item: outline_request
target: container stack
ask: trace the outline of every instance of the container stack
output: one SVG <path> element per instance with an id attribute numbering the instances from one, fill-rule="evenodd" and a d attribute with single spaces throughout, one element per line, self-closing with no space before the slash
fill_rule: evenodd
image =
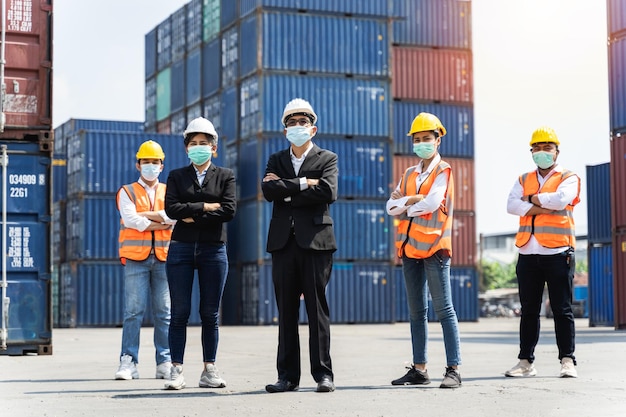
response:
<path id="1" fill-rule="evenodd" d="M 611 141 L 611 178 L 612 208 L 611 213 L 612 225 L 614 312 L 614 326 L 618 329 L 626 328 L 626 214 L 624 210 L 626 202 L 626 3 L 622 0 L 607 0 L 608 26 L 609 89 Z"/>
<path id="2" fill-rule="evenodd" d="M 170 170 L 186 165 L 188 161 L 180 135 L 163 135 L 143 132 L 144 126 L 142 122 L 131 122 L 72 119 L 55 129 L 55 143 L 53 165 L 53 208 L 52 263 L 56 283 L 55 287 L 54 320 L 57 327 L 118 326 L 123 322 L 123 269 L 118 257 L 118 235 L 120 218 L 116 202 L 116 191 L 123 185 L 137 181 L 139 173 L 135 165 L 135 155 L 141 143 L 148 140 L 154 140 L 162 146 L 166 156 L 160 180 L 164 183 Z M 151 324 L 151 313 L 147 313 L 143 324 Z M 199 317 L 192 317 L 191 322 L 199 323 Z"/>
<path id="3" fill-rule="evenodd" d="M 588 305 L 589 322 L 591 326 L 612 326 L 614 321 L 612 253 L 611 202 L 610 179 L 610 163 L 586 167 L 588 226 Z"/>
<path id="4" fill-rule="evenodd" d="M 460 296 L 474 300 L 463 306 L 462 320 L 476 320 L 478 316 L 475 253 L 473 138 L 470 2 L 455 0 L 362 0 L 358 1 L 302 0 L 296 3 L 284 0 L 192 1 L 163 21 L 146 36 L 146 130 L 162 133 L 182 131 L 185 124 L 200 114 L 213 122 L 221 137 L 218 152 L 223 156 L 222 165 L 236 170 L 239 211 L 229 228 L 229 257 L 231 270 L 223 304 L 235 324 L 270 324 L 278 320 L 271 278 L 271 256 L 265 250 L 272 205 L 263 199 L 260 185 L 269 155 L 289 146 L 280 119 L 285 103 L 298 96 L 311 102 L 318 116 L 316 144 L 337 153 L 339 160 L 339 200 L 331 206 L 338 246 L 328 295 L 333 323 L 390 322 L 407 319 L 406 314 L 398 314 L 398 304 L 407 305 L 403 282 L 397 278 L 394 244 L 394 219 L 385 213 L 385 202 L 399 177 L 394 173 L 409 166 L 411 145 L 405 134 L 414 116 L 422 110 L 437 114 L 449 130 L 442 147 L 442 155 L 453 164 L 457 178 L 456 264 L 452 275 Z"/>
<path id="5" fill-rule="evenodd" d="M 453 251 L 451 274 L 452 299 L 460 321 L 477 321 L 479 312 L 478 303 L 478 276 L 477 272 L 474 164 L 473 78 L 471 40 L 471 5 L 470 1 L 448 0 L 393 0 L 394 14 L 392 48 L 392 70 L 393 160 L 392 188 L 396 186 L 406 169 L 416 164 L 421 160 L 412 153 L 412 141 L 407 135 L 414 117 L 422 111 L 437 115 L 448 132 L 442 139 L 439 151 L 443 159 L 451 165 L 455 183 L 454 217 L 452 247 Z M 397 266 L 394 278 L 397 298 L 397 321 L 408 321 L 408 310 L 401 266 Z M 434 310 L 429 308 L 429 320 L 436 320 Z M 396 265 L 401 261 L 395 256 Z"/>

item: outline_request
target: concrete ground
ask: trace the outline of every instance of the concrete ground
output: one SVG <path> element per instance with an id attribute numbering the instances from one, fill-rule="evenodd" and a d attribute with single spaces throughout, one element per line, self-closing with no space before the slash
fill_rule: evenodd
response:
<path id="1" fill-rule="evenodd" d="M 139 370 L 141 379 L 129 381 L 112 380 L 118 364 L 121 329 L 54 329 L 52 355 L 0 356 L 0 416 L 108 416 L 264 416 L 287 415 L 312 416 L 405 416 L 409 415 L 482 417 L 487 416 L 599 416 L 606 417 L 626 415 L 626 332 L 604 327 L 589 328 L 587 319 L 577 319 L 577 353 L 579 379 L 558 379 L 559 367 L 552 320 L 543 319 L 541 338 L 536 352 L 538 376 L 526 379 L 504 378 L 503 372 L 517 363 L 518 319 L 498 318 L 472 323 L 460 323 L 463 387 L 455 390 L 438 389 L 446 363 L 441 330 L 438 323 L 429 323 L 429 363 L 430 385 L 415 387 L 392 387 L 389 381 L 404 374 L 411 355 L 408 323 L 372 325 L 332 325 L 332 352 L 337 390 L 333 393 L 315 393 L 315 384 L 309 372 L 306 326 L 301 327 L 303 374 L 299 392 L 267 394 L 263 386 L 276 380 L 275 366 L 277 327 L 221 327 L 217 363 L 228 387 L 221 389 L 201 389 L 196 386 L 202 369 L 199 327 L 189 328 L 185 372 L 188 387 L 180 391 L 165 391 L 162 380 L 155 380 L 151 328 L 142 329 Z"/>

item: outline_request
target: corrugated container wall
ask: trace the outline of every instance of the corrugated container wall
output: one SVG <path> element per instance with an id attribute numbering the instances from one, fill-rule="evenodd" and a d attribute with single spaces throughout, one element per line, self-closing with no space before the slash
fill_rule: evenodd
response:
<path id="1" fill-rule="evenodd" d="M 610 165 L 611 173 L 611 188 L 610 193 L 612 201 L 611 222 L 613 229 L 626 227 L 626 202 L 626 135 L 620 136 L 613 136 L 610 144 L 611 156 L 611 161 Z"/>
<path id="2" fill-rule="evenodd" d="M 393 44 L 402 44 L 428 46 L 442 48 L 471 49 L 471 3 L 467 0 L 393 0 Z"/>
<path id="3" fill-rule="evenodd" d="M 215 39 L 202 46 L 202 71 L 201 75 L 202 95 L 203 98 L 209 97 L 218 91 L 221 85 L 220 77 L 221 59 L 221 43 L 219 39 Z"/>
<path id="4" fill-rule="evenodd" d="M 238 27 L 233 27 L 222 33 L 221 39 L 221 73 L 222 87 L 227 88 L 225 87 L 233 86 L 239 77 L 239 32 Z"/>
<path id="5" fill-rule="evenodd" d="M 626 3 L 622 0 L 607 0 L 608 31 L 609 34 L 614 36 L 609 36 L 610 39 L 614 37 L 618 37 L 619 35 L 626 36 Z"/>
<path id="6" fill-rule="evenodd" d="M 188 52 L 192 51 L 202 43 L 202 36 L 203 14 L 202 12 L 203 0 L 192 0 L 185 6 L 186 12 L 186 48 Z"/>
<path id="7" fill-rule="evenodd" d="M 613 326 L 614 322 L 614 302 L 613 279 L 613 261 L 612 245 L 588 245 L 588 271 L 589 321 L 590 326 Z"/>
<path id="8" fill-rule="evenodd" d="M 52 0 L 43 1 L 23 0 L 8 0 L 6 4 L 6 29 L 4 79 L 4 98 L 2 110 L 5 118 L 4 131 L 0 133 L 0 139 L 21 139 L 41 142 L 42 146 L 52 146 Z"/>
<path id="9" fill-rule="evenodd" d="M 371 79 L 349 78 L 338 76 L 308 76 L 288 74 L 268 74 L 263 76 L 253 76 L 241 81 L 241 137 L 245 138 L 265 132 L 282 132 L 283 128 L 280 119 L 285 103 L 292 99 L 295 91 L 300 97 L 307 97 L 310 102 L 314 103 L 318 119 L 318 134 L 349 136 L 369 136 L 388 137 L 390 124 L 389 85 L 387 81 Z"/>
<path id="10" fill-rule="evenodd" d="M 615 231 L 613 239 L 613 287 L 614 295 L 613 299 L 614 303 L 614 327 L 617 329 L 626 329 L 626 301 L 626 228 L 620 228 Z"/>
<path id="11" fill-rule="evenodd" d="M 611 221 L 610 163 L 606 163 L 598 165 L 586 167 L 587 199 L 587 209 L 588 239 L 590 244 L 601 243 L 610 243 L 612 238 Z"/>
<path id="12" fill-rule="evenodd" d="M 447 130 L 447 134 L 442 138 L 439 152 L 445 160 L 450 157 L 474 158 L 474 128 L 473 105 L 459 105 L 439 103 L 428 103 L 404 101 L 393 101 L 393 144 L 394 154 L 413 155 L 412 140 L 407 135 L 413 120 L 420 112 L 427 112 L 437 115 Z"/>
<path id="13" fill-rule="evenodd" d="M 204 42 L 208 42 L 218 36 L 220 31 L 220 8 L 221 0 L 203 0 L 203 9 L 202 13 L 203 17 L 202 24 L 202 38 Z"/>
<path id="14" fill-rule="evenodd" d="M 353 16 L 368 16 L 381 18 L 385 18 L 390 16 L 392 9 L 391 3 L 395 0 L 303 0 L 240 0 L 240 16 L 244 16 L 252 12 L 258 8 L 269 9 L 297 10 L 303 12 L 311 12 L 326 13 L 336 15 L 343 14 Z"/>
<path id="15" fill-rule="evenodd" d="M 466 50 L 434 49 L 401 46 L 392 48 L 392 93 L 394 98 L 418 100 L 431 100 L 471 104 L 473 100 L 473 86 L 472 53 Z"/>
<path id="16" fill-rule="evenodd" d="M 6 296 L 10 302 L 7 309 L 4 305 L 4 298 L 0 297 L 1 312 L 9 311 L 6 320 L 6 339 L 7 349 L 0 349 L 0 355 L 12 355 L 33 352 L 41 354 L 52 354 L 52 312 L 50 255 L 51 217 L 51 155 L 52 149 L 41 150 L 39 144 L 14 141 L 0 141 L 0 147 L 6 147 L 7 157 L 7 172 L 6 185 L 0 181 L 0 193 L 6 194 L 6 247 L 0 242 L 0 249 L 6 257 Z"/>
<path id="17" fill-rule="evenodd" d="M 259 70 L 269 70 L 292 71 L 361 75 L 384 77 L 389 76 L 389 44 L 386 21 L 361 18 L 350 18 L 327 15 L 314 15 L 298 13 L 272 12 L 260 12 L 244 19 L 241 23 L 241 44 L 247 46 L 241 50 L 240 76 L 243 77 Z M 341 49 L 328 47 L 338 42 L 341 38 Z"/>
<path id="18" fill-rule="evenodd" d="M 156 74 L 157 70 L 157 28 L 155 28 L 145 35 L 145 78 L 148 79 L 152 77 Z"/>
<path id="19" fill-rule="evenodd" d="M 609 84 L 610 124 L 612 134 L 622 133 L 626 133 L 626 33 L 625 36 L 611 42 L 608 48 Z"/>
<path id="20" fill-rule="evenodd" d="M 157 71 L 161 71 L 171 64 L 172 58 L 172 25 L 170 16 L 157 26 Z"/>
<path id="21" fill-rule="evenodd" d="M 226 29 L 232 24 L 237 21 L 239 13 L 239 7 L 238 1 L 228 0 L 221 0 L 220 7 L 220 23 L 222 29 Z"/>
<path id="22" fill-rule="evenodd" d="M 196 49 L 188 52 L 186 60 L 186 106 L 190 106 L 199 102 L 202 95 L 201 87 L 202 73 L 202 67 L 201 48 Z"/>

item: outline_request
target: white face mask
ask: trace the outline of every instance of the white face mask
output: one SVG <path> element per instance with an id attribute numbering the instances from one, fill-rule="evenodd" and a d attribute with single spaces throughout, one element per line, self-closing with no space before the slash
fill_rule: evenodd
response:
<path id="1" fill-rule="evenodd" d="M 151 182 L 152 181 L 156 180 L 158 178 L 161 171 L 161 165 L 156 164 L 152 164 L 148 163 L 150 164 L 144 164 L 140 165 L 141 171 L 141 176 L 146 180 Z"/>
<path id="2" fill-rule="evenodd" d="M 289 141 L 296 146 L 299 147 L 305 144 L 312 137 L 311 133 L 312 129 L 311 127 L 299 126 L 294 126 L 289 128 L 288 126 L 286 136 Z"/>

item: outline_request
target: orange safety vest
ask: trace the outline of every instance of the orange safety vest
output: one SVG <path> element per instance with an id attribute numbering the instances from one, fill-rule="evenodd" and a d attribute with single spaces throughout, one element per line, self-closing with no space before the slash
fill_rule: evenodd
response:
<path id="1" fill-rule="evenodd" d="M 157 259 L 161 261 L 166 261 L 169 244 L 172 233 L 171 229 L 162 230 L 146 231 L 141 232 L 136 229 L 125 227 L 123 220 L 120 218 L 119 249 L 119 255 L 121 263 L 125 265 L 127 259 L 138 261 L 147 260 L 153 248 Z M 117 196 L 117 206 L 119 211 L 120 207 L 119 199 L 122 190 L 126 192 L 130 199 L 135 205 L 138 213 L 151 210 L 158 211 L 164 209 L 166 185 L 161 183 L 158 184 L 155 195 L 155 202 L 153 207 L 148 194 L 142 185 L 137 182 L 131 184 L 122 186 L 118 191 Z"/>
<path id="2" fill-rule="evenodd" d="M 405 212 L 398 216 L 398 235 L 395 243 L 398 257 L 406 256 L 415 259 L 422 259 L 430 257 L 439 250 L 446 249 L 452 257 L 452 246 L 451 242 L 453 215 L 454 182 L 450 165 L 443 160 L 437 166 L 420 186 L 418 191 L 416 185 L 416 178 L 419 174 L 414 166 L 406 170 L 401 181 L 400 188 L 407 197 L 419 194 L 428 194 L 437 176 L 444 171 L 448 170 L 448 184 L 444 199 L 441 203 L 439 208 L 434 212 L 410 218 Z"/>
<path id="3" fill-rule="evenodd" d="M 530 239 L 532 234 L 543 247 L 550 248 L 556 248 L 568 246 L 574 248 L 575 246 L 575 234 L 573 212 L 574 206 L 580 202 L 580 181 L 578 181 L 578 191 L 575 199 L 562 210 L 553 212 L 548 214 L 542 214 L 530 216 L 521 216 L 519 229 L 516 238 L 516 247 L 523 247 Z M 570 171 L 564 170 L 563 172 L 553 174 L 547 179 L 542 187 L 539 186 L 538 175 L 537 171 L 533 171 L 522 175 L 518 178 L 523 189 L 523 195 L 532 195 L 541 192 L 556 192 L 560 184 L 566 179 L 576 174 Z"/>

